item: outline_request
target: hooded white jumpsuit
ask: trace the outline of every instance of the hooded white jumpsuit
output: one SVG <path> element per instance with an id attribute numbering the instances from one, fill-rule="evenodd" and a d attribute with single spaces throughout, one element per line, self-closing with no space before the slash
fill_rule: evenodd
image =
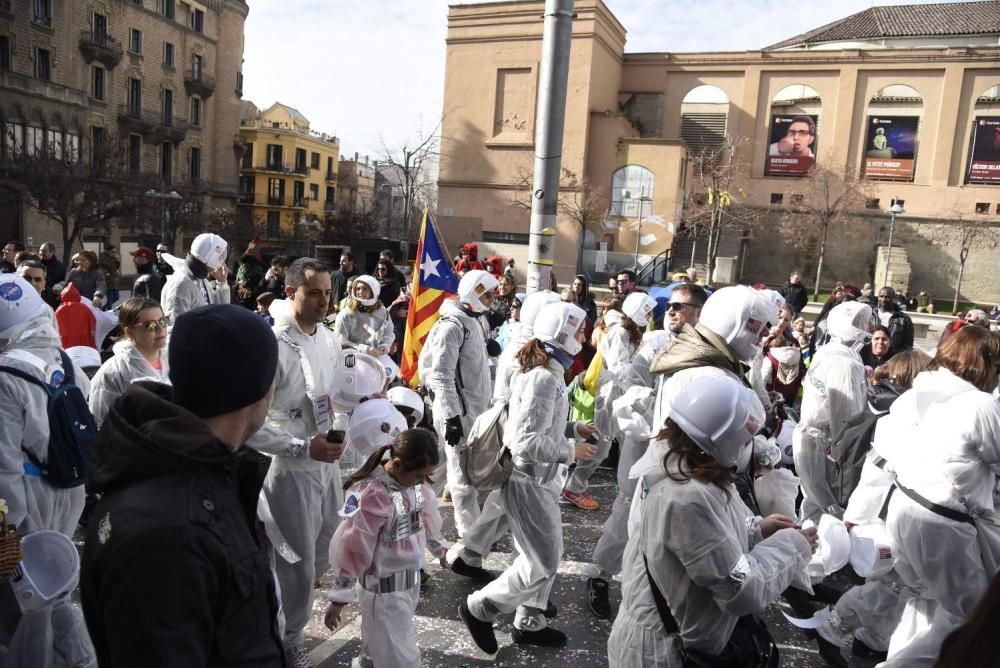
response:
<path id="1" fill-rule="evenodd" d="M 38 530 L 53 530 L 72 537 L 84 508 L 85 494 L 83 485 L 67 489 L 53 487 L 38 475 L 29 474 L 24 466 L 29 462 L 23 451 L 27 450 L 43 463 L 48 457 L 49 427 L 47 416 L 47 397 L 42 388 L 7 373 L 0 371 L 0 498 L 4 498 L 10 511 L 5 520 L 16 526 L 22 536 Z M 67 598 L 62 598 L 54 605 L 26 615 L 21 620 L 6 654 L 0 653 L 0 668 L 81 667 L 96 665 L 96 658 L 79 609 Z M 12 367 L 46 381 L 63 372 L 59 349 L 61 345 L 52 311 L 43 305 L 40 315 L 0 331 L 0 366 Z M 74 365 L 76 383 L 86 397 L 91 384 L 83 370 Z M 35 291 L 25 282 L 17 281 L 28 290 Z"/>
<path id="2" fill-rule="evenodd" d="M 312 609 L 315 579 L 328 570 L 328 544 L 340 520 L 338 512 L 343 503 L 339 463 L 320 462 L 309 457 L 309 439 L 331 428 L 333 416 L 330 398 L 340 354 L 340 343 L 335 335 L 320 325 L 313 336 L 307 335 L 297 324 L 289 300 L 276 300 L 269 311 L 275 319 L 274 331 L 278 341 L 278 363 L 275 380 L 275 392 L 265 425 L 246 442 L 248 446 L 273 457 L 262 491 L 274 521 L 264 517 L 264 524 L 276 549 L 275 570 L 280 584 L 282 605 L 286 620 L 286 648 L 302 647 L 304 629 Z M 296 563 L 289 563 L 289 550 L 300 558 Z M 293 439 L 300 439 L 305 444 L 293 445 Z"/>
<path id="3" fill-rule="evenodd" d="M 475 419 L 489 407 L 491 394 L 491 378 L 486 347 L 486 317 L 472 317 L 453 299 L 444 302 L 440 310 L 440 316 L 431 329 L 418 359 L 418 371 L 421 381 L 433 395 L 432 409 L 434 426 L 445 455 L 445 463 L 433 474 L 435 492 L 442 490 L 446 479 L 453 500 L 456 526 L 460 535 L 474 524 L 480 512 L 477 492 L 465 479 L 460 466 L 458 449 L 462 447 Z M 444 440 L 448 418 L 461 417 L 463 436 L 457 445 L 448 445 Z"/>
<path id="4" fill-rule="evenodd" d="M 873 449 L 893 465 L 898 483 L 931 502 L 964 513 L 995 514 L 994 490 L 1000 469 L 1000 402 L 944 368 L 919 374 L 910 389 L 895 401 L 876 433 Z M 882 666 L 917 667 L 934 665 L 945 637 L 964 621 L 985 591 L 993 574 L 986 571 L 978 544 L 976 526 L 933 513 L 896 488 L 889 503 L 886 525 L 897 549 L 895 568 L 906 587 L 907 603 L 901 620 L 889 643 L 889 659 Z"/>
<path id="5" fill-rule="evenodd" d="M 114 356 L 104 362 L 91 381 L 92 385 L 88 403 L 96 423 L 100 427 L 115 401 L 124 394 L 130 384 L 141 379 L 148 379 L 170 385 L 168 358 L 165 348 L 160 355 L 161 370 L 154 369 L 143 356 L 130 340 L 125 339 L 115 343 L 113 347 Z"/>
<path id="6" fill-rule="evenodd" d="M 230 292 L 228 287 L 210 278 L 196 279 L 184 259 L 165 253 L 161 256 L 175 270 L 167 278 L 161 294 L 161 304 L 165 315 L 173 320 L 190 310 L 209 304 L 230 303 Z"/>
<path id="7" fill-rule="evenodd" d="M 393 325 L 386 308 L 379 302 L 375 311 L 371 313 L 364 311 L 356 311 L 348 309 L 341 310 L 337 315 L 333 331 L 337 334 L 344 346 L 356 348 L 361 352 L 375 356 L 379 355 L 378 349 L 382 348 L 387 352 L 396 338 Z"/>

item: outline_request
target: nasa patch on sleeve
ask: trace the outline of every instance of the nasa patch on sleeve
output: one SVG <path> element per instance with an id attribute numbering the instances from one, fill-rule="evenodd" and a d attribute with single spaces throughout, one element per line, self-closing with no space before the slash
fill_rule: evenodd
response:
<path id="1" fill-rule="evenodd" d="M 359 494 L 355 492 L 351 492 L 346 496 L 344 507 L 338 514 L 342 517 L 347 518 L 352 516 L 360 510 L 360 505 L 361 498 Z"/>

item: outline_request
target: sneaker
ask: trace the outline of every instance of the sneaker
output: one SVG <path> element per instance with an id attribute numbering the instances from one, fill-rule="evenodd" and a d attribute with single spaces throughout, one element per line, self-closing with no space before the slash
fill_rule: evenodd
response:
<path id="1" fill-rule="evenodd" d="M 420 569 L 421 586 L 424 587 L 429 586 L 433 581 L 433 575 L 425 570 L 424 569 Z"/>
<path id="2" fill-rule="evenodd" d="M 472 614 L 468 607 L 467 601 L 463 601 L 459 607 L 459 611 L 460 617 L 464 623 L 476 645 L 484 652 L 491 655 L 497 653 L 498 647 L 492 623 L 480 620 Z"/>
<path id="3" fill-rule="evenodd" d="M 609 619 L 611 615 L 611 609 L 609 597 L 609 583 L 605 580 L 601 578 L 588 578 L 588 598 L 590 608 L 594 615 L 602 619 Z"/>
<path id="4" fill-rule="evenodd" d="M 452 497 L 450 489 L 446 488 L 443 493 L 441 498 L 442 502 L 447 503 L 452 503 Z"/>
<path id="5" fill-rule="evenodd" d="M 600 508 L 600 504 L 586 491 L 578 493 L 567 490 L 563 490 L 563 496 L 567 501 L 584 510 L 595 510 Z"/>
<path id="6" fill-rule="evenodd" d="M 496 578 L 493 573 L 479 566 L 473 566 L 468 564 L 460 557 L 456 557 L 450 567 L 452 572 L 477 581 L 486 582 L 492 581 Z"/>
<path id="7" fill-rule="evenodd" d="M 887 658 L 887 652 L 884 652 L 873 649 L 859 639 L 855 637 L 852 647 L 852 655 L 856 657 L 874 660 L 877 661 L 885 661 Z"/>
<path id="8" fill-rule="evenodd" d="M 285 650 L 286 663 L 289 668 L 313 668 L 312 664 L 301 645 L 287 646 Z"/>
<path id="9" fill-rule="evenodd" d="M 519 629 L 514 627 L 512 631 L 512 639 L 516 644 L 525 645 L 532 645 L 545 647 L 560 648 L 565 647 L 567 643 L 567 636 L 563 633 L 555 629 L 548 627 L 535 631 L 528 631 Z"/>

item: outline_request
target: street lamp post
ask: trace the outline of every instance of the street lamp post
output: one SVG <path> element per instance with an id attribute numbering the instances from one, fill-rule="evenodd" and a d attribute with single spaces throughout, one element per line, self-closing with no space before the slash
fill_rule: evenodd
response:
<path id="1" fill-rule="evenodd" d="M 883 282 L 887 287 L 889 284 L 889 270 L 894 233 L 895 217 L 904 213 L 903 207 L 899 204 L 897 199 L 894 199 L 892 205 L 887 211 L 890 215 L 890 226 L 888 243 L 885 262 Z"/>
<path id="2" fill-rule="evenodd" d="M 636 240 L 633 267 L 637 273 L 639 269 L 638 264 L 638 258 L 640 246 L 643 220 L 642 216 L 644 203 L 648 202 L 652 202 L 652 198 L 646 195 L 643 189 L 638 197 L 634 198 L 639 204 Z M 626 190 L 624 193 L 626 199 L 630 199 L 630 193 Z"/>
<path id="3" fill-rule="evenodd" d="M 156 198 L 161 200 L 161 243 L 167 244 L 167 215 L 166 200 L 177 200 L 182 199 L 181 195 L 175 191 L 166 192 L 166 184 L 163 183 L 159 192 L 153 189 L 144 192 L 144 196 Z"/>

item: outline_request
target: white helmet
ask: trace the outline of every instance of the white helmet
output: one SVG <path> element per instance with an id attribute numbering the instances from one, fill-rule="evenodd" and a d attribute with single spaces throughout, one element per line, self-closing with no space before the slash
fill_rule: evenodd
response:
<path id="1" fill-rule="evenodd" d="M 649 315 L 657 305 L 656 300 L 647 294 L 640 292 L 633 292 L 628 295 L 624 301 L 622 307 L 622 312 L 636 324 L 641 327 L 645 327 L 648 323 Z"/>
<path id="2" fill-rule="evenodd" d="M 519 321 L 523 328 L 526 328 L 525 334 L 530 337 L 535 320 L 545 307 L 550 304 L 561 301 L 560 297 L 557 293 L 547 290 L 533 292 L 527 296 L 522 304 Z"/>
<path id="3" fill-rule="evenodd" d="M 551 344 L 561 349 L 570 355 L 575 355 L 580 352 L 582 346 L 575 338 L 586 319 L 586 312 L 575 304 L 560 302 L 560 303 L 544 310 L 536 319 L 534 327 L 534 337 L 543 342 Z"/>
<path id="4" fill-rule="evenodd" d="M 38 317 L 46 312 L 46 305 L 39 293 L 26 279 L 16 274 L 1 274 L 0 279 L 0 332 Z"/>
<path id="5" fill-rule="evenodd" d="M 622 312 L 615 310 L 609 310 L 603 315 L 604 327 L 609 328 L 612 326 L 620 324 L 623 316 Z"/>
<path id="6" fill-rule="evenodd" d="M 481 300 L 481 295 L 495 290 L 499 285 L 498 281 L 491 273 L 481 270 L 470 270 L 459 281 L 458 292 L 459 301 L 470 306 L 475 313 L 483 313 L 487 308 Z"/>
<path id="7" fill-rule="evenodd" d="M 335 375 L 334 387 L 330 394 L 331 400 L 339 406 L 348 410 L 359 404 L 361 400 L 383 391 L 385 384 L 385 369 L 382 364 L 377 358 L 349 349 L 345 349 L 340 352 L 340 359 Z"/>
<path id="8" fill-rule="evenodd" d="M 377 358 L 383 366 L 385 372 L 386 384 L 392 383 L 395 379 L 399 377 L 399 368 L 389 355 L 381 355 Z"/>
<path id="9" fill-rule="evenodd" d="M 415 418 L 415 423 L 420 423 L 423 418 L 424 412 L 424 402 L 418 393 L 409 388 L 401 386 L 396 386 L 388 390 L 387 395 L 388 401 L 398 408 L 407 408 L 413 411 Z"/>
<path id="10" fill-rule="evenodd" d="M 752 440 L 765 421 L 764 411 L 754 392 L 733 378 L 716 376 L 702 376 L 691 381 L 673 402 L 669 416 L 702 450 L 727 468 L 735 467 L 740 463 L 744 449 L 750 448 Z"/>
<path id="11" fill-rule="evenodd" d="M 228 246 L 227 242 L 221 237 L 215 234 L 209 233 L 202 233 L 195 237 L 190 248 L 190 254 L 206 265 L 212 270 L 217 270 L 224 264 L 227 256 Z"/>
<path id="12" fill-rule="evenodd" d="M 38 530 L 25 535 L 21 542 L 23 558 L 9 578 L 10 584 L 22 612 L 27 613 L 38 611 L 53 604 L 56 599 L 75 589 L 79 575 L 79 554 L 72 542 L 68 537 L 58 532 L 49 530 Z"/>
<path id="13" fill-rule="evenodd" d="M 393 404 L 386 400 L 377 398 L 367 400 L 356 407 L 350 417 L 348 431 L 348 445 L 356 450 L 362 457 L 366 458 L 374 451 L 384 446 L 391 444 L 395 436 L 408 428 L 406 420 Z"/>
<path id="14" fill-rule="evenodd" d="M 354 278 L 355 283 L 360 282 L 364 283 L 370 288 L 372 295 L 369 299 L 360 299 L 354 295 L 354 288 L 353 285 L 350 296 L 363 306 L 372 306 L 377 302 L 380 292 L 380 285 L 377 279 L 369 275 L 360 275 Z"/>
<path id="15" fill-rule="evenodd" d="M 699 324 L 719 335 L 734 349 L 741 362 L 748 363 L 761 351 L 761 337 L 766 334 L 768 327 L 776 321 L 777 308 L 768 297 L 747 286 L 737 285 L 722 288 L 713 293 L 708 299 L 702 309 Z"/>
<path id="16" fill-rule="evenodd" d="M 785 304 L 785 300 L 782 294 L 775 290 L 771 289 L 758 290 L 759 296 L 769 301 L 773 304 L 774 312 L 774 318 L 770 321 L 772 324 L 777 322 L 777 320 L 780 316 L 781 309 Z"/>
<path id="17" fill-rule="evenodd" d="M 835 339 L 847 346 L 865 342 L 870 336 L 874 324 L 872 310 L 868 305 L 855 301 L 848 301 L 837 305 L 830 312 L 827 318 L 827 332 L 831 338 Z"/>

